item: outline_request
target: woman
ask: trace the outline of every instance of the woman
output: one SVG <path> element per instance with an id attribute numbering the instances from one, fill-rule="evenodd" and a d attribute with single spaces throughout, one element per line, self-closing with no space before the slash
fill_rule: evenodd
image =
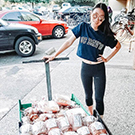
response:
<path id="1" fill-rule="evenodd" d="M 120 43 L 115 39 L 111 30 L 110 27 L 108 14 L 107 7 L 104 3 L 98 3 L 93 9 L 90 16 L 91 16 L 91 22 L 90 24 L 86 23 L 82 23 L 72 29 L 72 36 L 64 43 L 63 44 L 55 54 L 51 56 L 46 56 L 42 59 L 49 59 L 45 62 L 48 62 L 52 60 L 66 49 L 71 46 L 74 41 L 78 38 L 80 37 L 77 53 L 78 56 L 82 59 L 81 76 L 81 77 L 85 92 L 86 103 L 90 112 L 91 115 L 93 115 L 93 101 L 92 97 L 93 91 L 92 86 L 93 80 L 94 78 L 95 98 L 96 104 L 96 108 L 100 115 L 102 116 L 104 113 L 104 104 L 103 100 L 105 91 L 106 78 L 105 71 L 105 67 L 104 63 L 109 61 L 119 50 L 121 47 Z M 102 56 L 104 49 L 107 46 L 111 47 L 109 48 L 113 48 L 115 47 L 114 51 L 106 58 Z"/>

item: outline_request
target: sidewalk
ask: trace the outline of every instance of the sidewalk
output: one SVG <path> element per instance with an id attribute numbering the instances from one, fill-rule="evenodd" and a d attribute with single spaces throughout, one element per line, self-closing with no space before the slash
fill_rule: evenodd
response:
<path id="1" fill-rule="evenodd" d="M 104 121 L 109 128 L 113 135 L 134 135 L 135 127 L 135 122 L 134 118 L 135 110 L 135 86 L 134 88 L 135 76 L 134 78 L 135 71 L 132 67 L 133 61 L 133 52 L 132 50 L 130 54 L 128 51 L 128 45 L 124 44 L 123 44 L 121 49 L 119 52 L 110 62 L 106 63 L 107 84 L 106 88 L 105 103 L 105 110 Z M 80 73 L 81 63 L 80 59 L 76 56 L 76 49 L 75 45 L 73 45 L 73 49 L 69 55 L 70 60 L 63 61 L 53 69 L 51 68 L 51 75 L 52 91 L 52 95 L 58 94 L 62 94 L 71 96 L 72 93 L 76 95 L 76 97 L 80 100 L 83 105 L 85 105 L 84 98 L 84 93 L 80 78 Z M 0 135 L 17 135 L 18 133 L 18 123 L 19 119 L 18 112 L 18 101 L 16 101 L 14 105 L 8 113 L 0 122 L 1 132 L 0 130 Z M 47 98 L 46 82 L 45 78 L 40 79 L 42 80 L 37 84 L 36 84 L 30 92 L 22 99 L 22 103 L 28 103 L 32 102 L 36 99 L 40 99 L 43 95 Z M 111 52 L 108 48 L 105 55 L 106 55 Z"/>

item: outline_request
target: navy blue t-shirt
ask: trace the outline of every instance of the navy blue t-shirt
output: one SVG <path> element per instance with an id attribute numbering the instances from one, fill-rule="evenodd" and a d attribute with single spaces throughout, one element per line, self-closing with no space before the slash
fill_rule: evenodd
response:
<path id="1" fill-rule="evenodd" d="M 77 53 L 78 56 L 85 59 L 96 62 L 98 57 L 100 53 L 102 56 L 105 46 L 109 46 L 110 48 L 114 48 L 116 45 L 118 41 L 113 37 L 115 36 L 107 36 L 102 32 L 100 30 L 96 31 L 92 28 L 90 24 L 84 22 L 78 25 L 74 28 L 73 27 L 72 31 L 76 37 L 77 38 L 79 38 L 80 37 Z"/>

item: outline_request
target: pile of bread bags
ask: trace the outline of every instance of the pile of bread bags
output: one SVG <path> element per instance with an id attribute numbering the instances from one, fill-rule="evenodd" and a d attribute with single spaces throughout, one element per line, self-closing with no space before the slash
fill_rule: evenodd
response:
<path id="1" fill-rule="evenodd" d="M 54 100 L 48 101 L 43 98 L 39 101 L 35 103 L 32 103 L 32 107 L 30 107 L 24 110 L 23 113 L 22 121 L 22 125 L 20 128 L 21 135 L 107 135 L 107 132 L 105 128 L 102 123 L 98 122 L 96 118 L 93 116 L 88 116 L 83 109 L 78 106 L 66 96 L 60 95 L 55 95 L 55 96 Z"/>

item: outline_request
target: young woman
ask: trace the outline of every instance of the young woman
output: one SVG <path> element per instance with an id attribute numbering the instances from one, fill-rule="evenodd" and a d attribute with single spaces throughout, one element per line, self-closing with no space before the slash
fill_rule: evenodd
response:
<path id="1" fill-rule="evenodd" d="M 94 79 L 95 96 L 96 106 L 96 108 L 100 115 L 104 115 L 104 102 L 103 100 L 105 91 L 106 79 L 105 69 L 105 65 L 104 63 L 109 61 L 119 50 L 121 47 L 120 43 L 116 40 L 110 28 L 107 6 L 103 3 L 98 3 L 93 9 L 90 16 L 91 18 L 91 22 L 90 24 L 86 23 L 82 23 L 72 29 L 72 36 L 64 43 L 63 44 L 55 54 L 51 56 L 47 56 L 43 57 L 43 59 L 48 58 L 47 62 L 51 61 L 52 60 L 66 49 L 71 46 L 74 41 L 78 38 L 80 37 L 77 53 L 78 56 L 82 59 L 81 76 L 81 77 L 85 92 L 85 96 L 86 102 L 87 105 L 91 115 L 93 115 L 93 97 L 92 99 L 93 91 L 92 84 Z M 115 48 L 110 55 L 106 58 L 102 57 L 104 50 L 104 48 L 107 46 L 111 48 Z"/>

